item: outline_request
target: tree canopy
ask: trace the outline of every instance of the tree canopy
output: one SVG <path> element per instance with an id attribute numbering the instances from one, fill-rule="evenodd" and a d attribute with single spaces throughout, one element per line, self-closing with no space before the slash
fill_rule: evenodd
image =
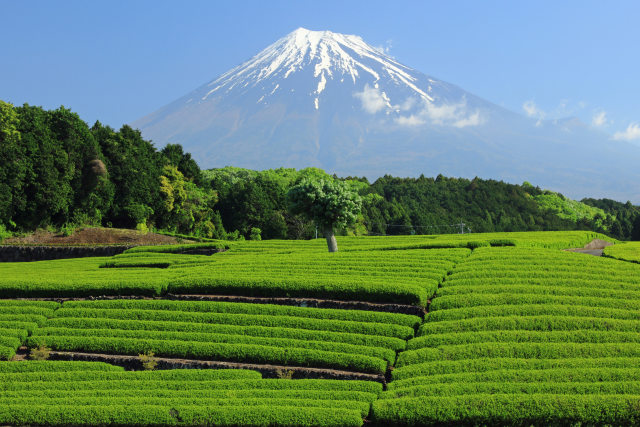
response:
<path id="1" fill-rule="evenodd" d="M 304 177 L 299 183 L 289 189 L 287 196 L 288 205 L 291 213 L 305 215 L 321 228 L 326 239 L 330 252 L 336 252 L 338 248 L 334 232 L 334 227 L 344 227 L 354 224 L 361 209 L 362 199 L 342 181 L 328 180 L 322 179 L 317 181 Z"/>
<path id="2" fill-rule="evenodd" d="M 63 107 L 53 110 L 28 105 L 16 106 L 0 101 L 0 230 L 25 231 L 50 227 L 57 228 L 72 225 L 97 225 L 132 228 L 141 225 L 194 236 L 220 238 L 306 239 L 315 236 L 315 225 L 332 224 L 335 234 L 374 235 L 456 233 L 462 221 L 474 232 L 590 229 L 621 239 L 640 239 L 640 208 L 632 204 L 605 199 L 587 199 L 577 202 L 527 183 L 517 185 L 494 180 L 438 177 L 398 178 L 385 175 L 372 183 L 361 177 L 336 178 L 317 168 L 300 169 L 284 168 L 260 171 L 229 167 L 202 171 L 194 159 L 178 144 L 170 144 L 159 150 L 138 131 L 126 125 L 117 130 L 97 122 L 91 128 L 75 113 Z M 345 189 L 359 197 L 362 208 L 359 214 L 340 214 L 341 208 L 356 205 L 356 199 L 340 196 Z M 315 194 L 316 208 L 301 196 L 295 203 L 299 208 L 289 209 L 287 193 Z M 323 196 L 327 201 L 325 206 L 316 201 Z"/>

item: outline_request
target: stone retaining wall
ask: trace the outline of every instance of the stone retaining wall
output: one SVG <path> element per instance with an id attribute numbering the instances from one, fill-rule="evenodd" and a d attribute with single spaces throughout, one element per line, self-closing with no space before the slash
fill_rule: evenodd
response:
<path id="1" fill-rule="evenodd" d="M 0 262 L 22 262 L 61 259 L 73 258 L 92 257 L 113 256 L 121 253 L 134 246 L 31 246 L 22 246 L 0 245 Z"/>

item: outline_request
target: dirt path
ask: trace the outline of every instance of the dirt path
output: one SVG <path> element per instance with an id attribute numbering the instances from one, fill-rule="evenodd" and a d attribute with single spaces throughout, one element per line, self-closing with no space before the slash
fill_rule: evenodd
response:
<path id="1" fill-rule="evenodd" d="M 566 251 L 587 254 L 595 256 L 603 256 L 603 251 L 605 247 L 613 245 L 613 243 L 604 240 L 598 239 L 593 239 L 590 243 L 586 244 L 583 248 L 578 248 L 566 249 Z"/>
<path id="2" fill-rule="evenodd" d="M 263 304 L 284 305 L 302 307 L 373 311 L 406 314 L 424 317 L 425 313 L 425 309 L 421 307 L 399 304 L 372 303 L 361 301 L 348 301 L 321 299 L 273 297 L 255 297 L 224 295 L 217 295 L 167 294 L 167 295 L 155 297 L 141 296 L 112 296 L 55 298 L 51 297 L 29 298 L 6 298 L 10 300 L 39 301 L 55 301 L 61 303 L 68 301 L 120 300 L 172 300 L 195 301 L 212 301 Z"/>
<path id="3" fill-rule="evenodd" d="M 294 379 L 342 379 L 375 381 L 384 383 L 386 376 L 349 371 L 315 368 L 278 365 L 256 364 L 201 360 L 155 357 L 157 363 L 157 369 L 249 369 L 261 372 L 265 378 L 279 378 L 290 375 Z M 51 351 L 49 360 L 94 361 L 103 362 L 124 367 L 130 369 L 141 370 L 142 366 L 138 356 L 77 352 Z"/>
<path id="4" fill-rule="evenodd" d="M 44 246 L 53 245 L 146 245 L 173 244 L 179 243 L 177 238 L 154 233 L 148 233 L 144 234 L 135 230 L 97 227 L 79 229 L 69 236 L 44 230 L 39 230 L 26 236 L 5 239 L 2 243 L 6 245 L 40 245 Z M 192 242 L 184 240 L 183 242 Z"/>

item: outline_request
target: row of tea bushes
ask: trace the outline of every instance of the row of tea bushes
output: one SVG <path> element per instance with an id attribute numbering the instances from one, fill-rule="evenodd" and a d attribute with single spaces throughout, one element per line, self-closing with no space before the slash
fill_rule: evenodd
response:
<path id="1" fill-rule="evenodd" d="M 102 257 L 40 261 L 25 263 L 0 263 L 0 298 L 63 298 L 129 295 L 148 296 L 156 296 L 166 293 L 167 284 L 170 277 L 166 269 L 158 269 L 151 273 L 146 269 L 123 269 L 99 268 L 100 265 L 110 259 Z"/>
<path id="2" fill-rule="evenodd" d="M 383 389 L 380 383 L 363 381 L 261 379 L 259 372 L 243 370 L 180 370 L 137 372 L 106 369 L 104 364 L 49 362 L 38 362 L 37 370 L 25 367 L 33 362 L 0 362 L 0 424 L 19 425 L 29 424 L 42 425 L 203 425 L 340 426 L 360 426 L 369 412 L 371 403 Z M 23 365 L 16 368 L 6 365 Z"/>
<path id="3" fill-rule="evenodd" d="M 108 258 L 91 258 L 32 262 L 27 270 L 22 263 L 0 263 L 0 298 L 32 298 L 36 297 L 61 298 L 107 296 L 159 296 L 167 294 L 211 294 L 262 297 L 294 297 L 404 304 L 425 306 L 443 279 L 455 264 L 469 255 L 470 249 L 447 249 L 388 251 L 360 251 L 331 254 L 324 252 L 294 251 L 290 249 L 288 253 L 276 251 L 255 252 L 232 249 L 226 252 L 209 256 L 151 252 L 140 250 Z"/>
<path id="4" fill-rule="evenodd" d="M 409 315 L 375 312 L 234 303 L 154 300 L 114 300 L 110 301 L 69 301 L 53 313 L 53 317 L 32 333 L 27 342 L 32 347 L 44 345 L 56 350 L 131 355 L 152 351 L 159 356 L 248 363 L 258 363 L 348 370 L 382 375 L 395 362 L 396 352 L 405 349 L 407 339 L 412 338 L 421 318 Z"/>
<path id="5" fill-rule="evenodd" d="M 274 297 L 302 297 L 420 305 L 424 306 L 435 291 L 442 280 L 455 264 L 470 254 L 469 249 L 435 249 L 425 250 L 320 253 L 311 255 L 307 252 L 286 253 L 257 253 L 234 254 L 233 250 L 215 256 L 211 263 L 201 265 L 169 268 L 181 275 L 169 281 L 169 291 L 176 294 L 223 294 Z"/>
<path id="6" fill-rule="evenodd" d="M 606 247 L 603 252 L 604 256 L 612 258 L 636 263 L 640 263 L 640 242 L 626 242 L 624 243 Z"/>
<path id="7" fill-rule="evenodd" d="M 0 300 L 0 360 L 9 360 L 15 355 L 18 348 L 24 343 L 28 336 L 33 331 L 40 325 L 44 324 L 48 317 L 52 317 L 55 309 L 60 305 L 56 302 L 36 301 Z"/>
<path id="8" fill-rule="evenodd" d="M 408 342 L 407 351 L 400 353 L 388 388 L 373 405 L 374 422 L 393 425 L 470 424 L 497 425 L 633 425 L 639 423 L 640 370 L 640 265 L 587 255 L 555 250 L 512 248 L 477 248 L 470 257 L 457 265 L 442 284 L 416 337 Z"/>

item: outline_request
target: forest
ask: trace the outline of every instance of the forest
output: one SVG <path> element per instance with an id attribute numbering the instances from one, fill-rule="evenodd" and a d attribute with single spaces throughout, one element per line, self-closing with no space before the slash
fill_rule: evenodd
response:
<path id="1" fill-rule="evenodd" d="M 64 106 L 52 111 L 31 105 L 15 106 L 0 100 L 0 234 L 28 232 L 42 227 L 63 231 L 83 226 L 134 228 L 218 239 L 307 239 L 315 236 L 316 226 L 303 216 L 290 214 L 286 200 L 287 190 L 304 178 L 316 180 L 342 180 L 362 198 L 362 211 L 354 225 L 337 233 L 354 235 L 427 234 L 466 232 L 569 230 L 594 230 L 624 240 L 640 240 L 640 206 L 607 199 L 584 199 L 578 202 L 527 183 L 517 185 L 489 179 L 434 177 L 403 178 L 384 176 L 371 183 L 364 177 L 336 177 L 316 168 L 296 169 L 286 168 L 258 171 L 233 167 L 203 170 L 179 144 L 169 144 L 161 149 L 144 139 L 139 131 L 125 125 L 116 130 L 97 121 L 92 127 Z"/>

